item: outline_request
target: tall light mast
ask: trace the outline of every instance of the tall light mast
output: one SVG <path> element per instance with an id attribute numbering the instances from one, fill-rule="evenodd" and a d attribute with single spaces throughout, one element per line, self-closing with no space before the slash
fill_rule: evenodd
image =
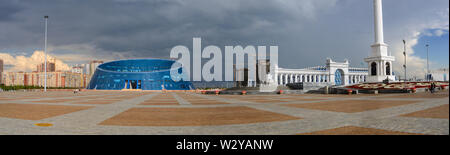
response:
<path id="1" fill-rule="evenodd" d="M 44 85 L 44 92 L 48 91 L 47 90 L 47 30 L 48 20 L 48 16 L 44 16 L 45 22 L 45 40 L 44 51 L 45 55 L 44 70 L 45 74 Z"/>
<path id="2" fill-rule="evenodd" d="M 406 46 L 406 42 L 407 41 L 403 40 L 404 46 L 404 53 L 403 51 L 404 57 L 404 66 L 403 64 L 404 69 L 404 73 L 405 83 L 407 80 L 407 63 L 406 65 L 407 61 Z"/>
<path id="3" fill-rule="evenodd" d="M 429 45 L 430 47 L 429 43 L 426 44 L 427 52 L 427 71 L 426 80 L 428 81 L 432 80 L 430 78 L 429 63 Z"/>

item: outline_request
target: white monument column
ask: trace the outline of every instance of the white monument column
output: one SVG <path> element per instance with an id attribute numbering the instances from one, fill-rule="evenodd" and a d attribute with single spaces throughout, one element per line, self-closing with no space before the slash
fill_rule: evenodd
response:
<path id="1" fill-rule="evenodd" d="M 384 44 L 384 38 L 383 21 L 382 4 L 382 0 L 374 0 L 374 11 L 375 21 L 374 22 L 375 26 L 375 43 L 378 44 Z"/>
<path id="2" fill-rule="evenodd" d="M 370 73 L 366 80 L 366 82 L 374 83 L 378 82 L 382 82 L 383 80 L 390 79 L 388 80 L 393 81 L 395 80 L 395 76 L 391 75 L 387 75 L 383 73 L 386 69 L 386 62 L 388 62 L 392 65 L 394 60 L 395 62 L 395 57 L 391 56 L 388 52 L 388 45 L 384 43 L 384 32 L 383 19 L 382 0 L 373 0 L 374 4 L 374 23 L 375 43 L 370 47 L 372 47 L 372 51 L 368 58 L 365 58 L 365 62 L 367 62 L 369 67 L 369 73 Z M 376 68 L 372 68 L 372 63 L 376 62 Z M 372 70 L 377 71 L 376 75 L 372 75 Z"/>

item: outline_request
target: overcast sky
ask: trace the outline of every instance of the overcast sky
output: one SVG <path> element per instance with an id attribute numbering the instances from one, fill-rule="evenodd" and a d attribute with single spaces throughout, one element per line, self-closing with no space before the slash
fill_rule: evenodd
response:
<path id="1" fill-rule="evenodd" d="M 44 15 L 49 15 L 49 49 L 51 56 L 64 62 L 60 67 L 65 68 L 69 65 L 87 62 L 94 59 L 107 60 L 134 58 L 168 58 L 170 49 L 177 45 L 184 45 L 192 49 L 192 37 L 201 37 L 203 46 L 216 45 L 223 49 L 225 45 L 237 46 L 258 45 L 270 46 L 279 45 L 279 65 L 284 68 L 300 68 L 323 65 L 328 56 L 338 62 L 348 59 L 353 67 L 367 67 L 363 60 L 370 52 L 370 45 L 374 43 L 373 30 L 373 0 L 367 0 L 38 0 L 0 0 L 0 58 L 4 59 L 10 70 L 29 70 L 34 68 L 26 63 L 37 63 L 43 55 L 35 50 L 43 50 Z M 386 43 L 390 45 L 389 49 L 398 60 L 394 67 L 397 74 L 403 74 L 401 67 L 403 63 L 402 47 L 402 38 L 408 41 L 408 61 L 411 68 L 411 74 L 420 74 L 424 71 L 425 57 L 421 47 L 423 42 L 432 41 L 435 58 L 432 63 L 434 68 L 448 67 L 448 36 L 449 14 L 449 0 L 384 0 L 385 37 Z"/>

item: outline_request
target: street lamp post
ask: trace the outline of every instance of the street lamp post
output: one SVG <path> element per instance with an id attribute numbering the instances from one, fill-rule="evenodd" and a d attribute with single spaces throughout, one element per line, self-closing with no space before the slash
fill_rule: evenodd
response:
<path id="1" fill-rule="evenodd" d="M 405 82 L 406 84 L 407 76 L 407 68 L 406 64 L 407 60 L 406 57 L 407 59 L 406 50 L 406 42 L 407 41 L 403 40 L 404 46 L 404 53 L 403 51 L 404 57 L 404 66 L 403 64 L 404 70 L 404 74 Z"/>
<path id="2" fill-rule="evenodd" d="M 429 46 L 430 46 L 427 42 L 426 46 L 427 50 L 427 76 L 426 74 L 427 81 L 430 81 L 430 77 L 428 76 L 430 76 L 429 65 Z"/>
<path id="3" fill-rule="evenodd" d="M 45 72 L 44 87 L 44 92 L 48 91 L 47 90 L 47 28 L 48 20 L 48 16 L 44 16 L 45 22 L 45 43 L 44 47 L 45 59 L 44 66 L 45 64 L 44 68 Z"/>

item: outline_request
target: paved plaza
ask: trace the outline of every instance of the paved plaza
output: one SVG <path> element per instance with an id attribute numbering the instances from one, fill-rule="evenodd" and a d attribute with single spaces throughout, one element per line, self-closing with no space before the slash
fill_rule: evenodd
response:
<path id="1" fill-rule="evenodd" d="M 157 92 L 94 91 L 85 91 L 78 93 L 59 91 L 53 92 L 0 92 L 0 134 L 102 134 L 124 134 L 167 135 L 177 134 L 198 135 L 254 135 L 383 135 L 449 135 L 449 91 L 440 92 L 433 94 L 428 93 L 408 94 L 388 94 L 334 95 L 245 95 L 204 95 L 192 93 L 180 92 L 163 93 Z"/>

